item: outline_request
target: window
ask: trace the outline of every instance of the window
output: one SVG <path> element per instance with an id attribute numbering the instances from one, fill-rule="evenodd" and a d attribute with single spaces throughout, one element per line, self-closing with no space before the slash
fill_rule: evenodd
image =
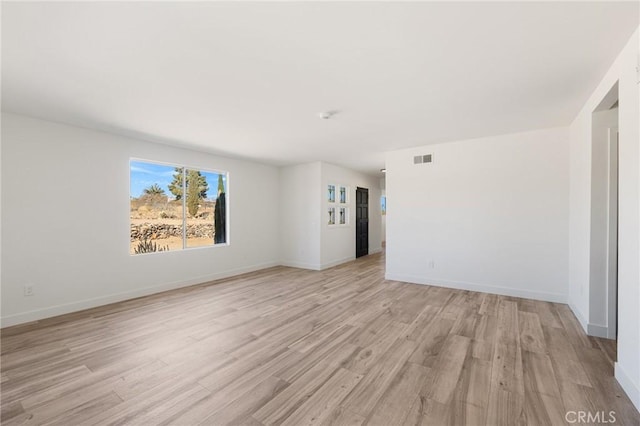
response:
<path id="1" fill-rule="evenodd" d="M 327 196 L 329 204 L 330 203 L 334 203 L 335 201 L 335 185 L 328 185 L 328 192 Z"/>
<path id="2" fill-rule="evenodd" d="M 189 168 L 184 166 L 161 164 L 146 161 L 130 160 L 130 254 L 181 250 L 187 248 L 211 246 L 218 244 L 226 244 L 228 239 L 227 230 L 227 196 L 228 173 L 224 172 Z"/>
<path id="3" fill-rule="evenodd" d="M 344 207 L 340 207 L 339 210 L 339 224 L 344 225 L 347 223 L 347 209 Z"/>
<path id="4" fill-rule="evenodd" d="M 349 221 L 349 209 L 348 205 L 349 201 L 349 187 L 345 185 L 327 184 L 327 215 L 328 213 L 327 223 L 331 228 L 348 225 Z"/>
<path id="5" fill-rule="evenodd" d="M 329 207 L 328 210 L 328 225 L 335 225 L 335 208 L 333 207 Z"/>
<path id="6" fill-rule="evenodd" d="M 345 204 L 347 203 L 348 191 L 347 187 L 343 186 L 341 186 L 339 187 L 340 193 L 339 191 L 340 196 L 339 197 L 339 201 L 341 204 Z"/>

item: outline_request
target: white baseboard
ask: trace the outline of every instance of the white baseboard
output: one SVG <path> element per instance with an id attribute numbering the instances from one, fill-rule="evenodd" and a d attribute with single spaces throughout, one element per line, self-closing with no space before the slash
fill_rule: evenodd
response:
<path id="1" fill-rule="evenodd" d="M 288 267 L 303 269 L 314 270 L 318 271 L 322 269 L 322 265 L 320 264 L 313 264 L 295 261 L 286 260 L 281 262 L 280 261 L 280 265 Z"/>
<path id="2" fill-rule="evenodd" d="M 608 335 L 608 327 L 589 323 L 587 327 L 587 335 L 603 338 L 609 338 Z"/>
<path id="3" fill-rule="evenodd" d="M 583 313 L 572 303 L 568 303 L 568 305 L 585 332 L 588 335 L 597 337 L 610 339 L 609 330 L 607 326 L 597 324 L 589 323 L 586 319 Z"/>
<path id="4" fill-rule="evenodd" d="M 567 303 L 567 296 L 560 294 L 539 292 L 524 290 L 466 282 L 462 282 L 439 280 L 435 280 L 423 277 L 410 275 L 401 274 L 387 273 L 384 279 L 427 285 L 480 292 L 516 297 L 561 303 Z"/>
<path id="5" fill-rule="evenodd" d="M 89 299 L 34 310 L 12 315 L 5 316 L 0 319 L 0 327 L 2 328 L 66 314 L 122 301 L 175 289 L 205 283 L 212 281 L 280 265 L 280 262 L 269 262 L 246 267 L 234 269 L 218 273 L 199 276 L 188 280 L 165 283 L 156 286 L 152 286 L 125 292 Z"/>
<path id="6" fill-rule="evenodd" d="M 355 260 L 355 256 L 356 255 L 344 258 L 329 262 L 321 265 L 320 269 L 322 270 L 330 268 L 341 264 Z"/>
<path id="7" fill-rule="evenodd" d="M 342 264 L 356 259 L 355 255 L 354 255 L 347 257 L 326 263 L 322 264 L 320 268 L 322 270 Z M 370 255 L 382 252 L 382 248 L 380 247 L 378 248 L 370 249 L 368 253 Z"/>
<path id="8" fill-rule="evenodd" d="M 640 412 L 640 384 L 634 383 L 617 361 L 615 364 L 615 372 L 614 374 L 616 379 L 623 389 L 638 411 Z"/>
<path id="9" fill-rule="evenodd" d="M 585 332 L 586 333 L 588 334 L 588 331 L 589 327 L 585 317 L 581 311 L 573 304 L 569 301 L 568 305 L 571 310 Z"/>
<path id="10" fill-rule="evenodd" d="M 276 266 L 285 266 L 313 270 L 321 270 L 354 260 L 355 256 L 337 260 L 324 264 L 310 264 L 293 261 L 270 262 L 197 277 L 188 280 L 171 282 L 120 293 L 53 306 L 0 317 L 0 328 L 3 328 L 53 317 L 106 305 L 179 288 L 195 285 Z"/>

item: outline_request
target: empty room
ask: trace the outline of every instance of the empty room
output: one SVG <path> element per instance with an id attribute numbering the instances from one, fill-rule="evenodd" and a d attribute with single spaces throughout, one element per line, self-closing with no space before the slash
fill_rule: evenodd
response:
<path id="1" fill-rule="evenodd" d="M 329 425 L 640 425 L 640 3 L 636 1 L 408 2 L 383 1 L 1 2 L 0 424 L 5 425 L 210 425 L 214 426 Z"/>

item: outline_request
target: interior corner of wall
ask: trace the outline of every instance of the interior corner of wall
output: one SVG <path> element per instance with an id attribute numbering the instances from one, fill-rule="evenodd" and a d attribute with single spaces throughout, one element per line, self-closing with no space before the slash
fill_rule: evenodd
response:
<path id="1" fill-rule="evenodd" d="M 569 301 L 568 305 L 571 310 L 575 316 L 585 332 L 586 333 L 588 333 L 589 325 L 585 318 L 587 318 L 585 316 L 577 307 L 573 302 Z"/>

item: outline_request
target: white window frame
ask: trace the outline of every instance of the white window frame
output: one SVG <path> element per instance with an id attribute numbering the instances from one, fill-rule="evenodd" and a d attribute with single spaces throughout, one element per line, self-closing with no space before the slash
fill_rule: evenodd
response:
<path id="1" fill-rule="evenodd" d="M 336 184 L 329 182 L 324 186 L 325 196 L 325 205 L 324 214 L 328 215 L 329 209 L 334 208 L 334 214 L 335 224 L 330 224 L 328 220 L 324 222 L 330 229 L 345 228 L 350 227 L 350 219 L 351 207 L 350 203 L 351 199 L 351 189 L 350 185 L 342 184 Z M 334 202 L 329 201 L 328 194 L 329 186 L 334 186 Z M 340 224 L 340 209 L 345 208 L 345 224 Z M 345 203 L 340 202 L 340 188 L 345 188 Z"/>
<path id="2" fill-rule="evenodd" d="M 138 162 L 154 164 L 174 168 L 182 168 L 183 196 L 181 196 L 183 213 L 182 220 L 182 241 L 183 247 L 179 250 L 145 253 L 137 254 L 131 253 L 131 243 L 129 237 L 129 255 L 135 257 L 143 255 L 149 255 L 171 253 L 190 250 L 207 249 L 230 246 L 230 215 L 231 205 L 229 193 L 230 193 L 230 172 L 222 170 L 188 165 L 147 159 L 136 157 L 129 157 L 128 193 L 131 187 L 131 166 L 132 162 Z M 187 247 L 186 232 L 186 223 L 187 219 L 186 210 L 186 170 L 196 170 L 210 173 L 223 174 L 226 178 L 225 207 L 225 243 L 214 243 L 210 245 L 193 247 Z M 131 229 L 131 216 L 130 212 L 131 206 L 131 201 L 129 201 L 128 209 L 129 211 L 129 229 Z"/>

